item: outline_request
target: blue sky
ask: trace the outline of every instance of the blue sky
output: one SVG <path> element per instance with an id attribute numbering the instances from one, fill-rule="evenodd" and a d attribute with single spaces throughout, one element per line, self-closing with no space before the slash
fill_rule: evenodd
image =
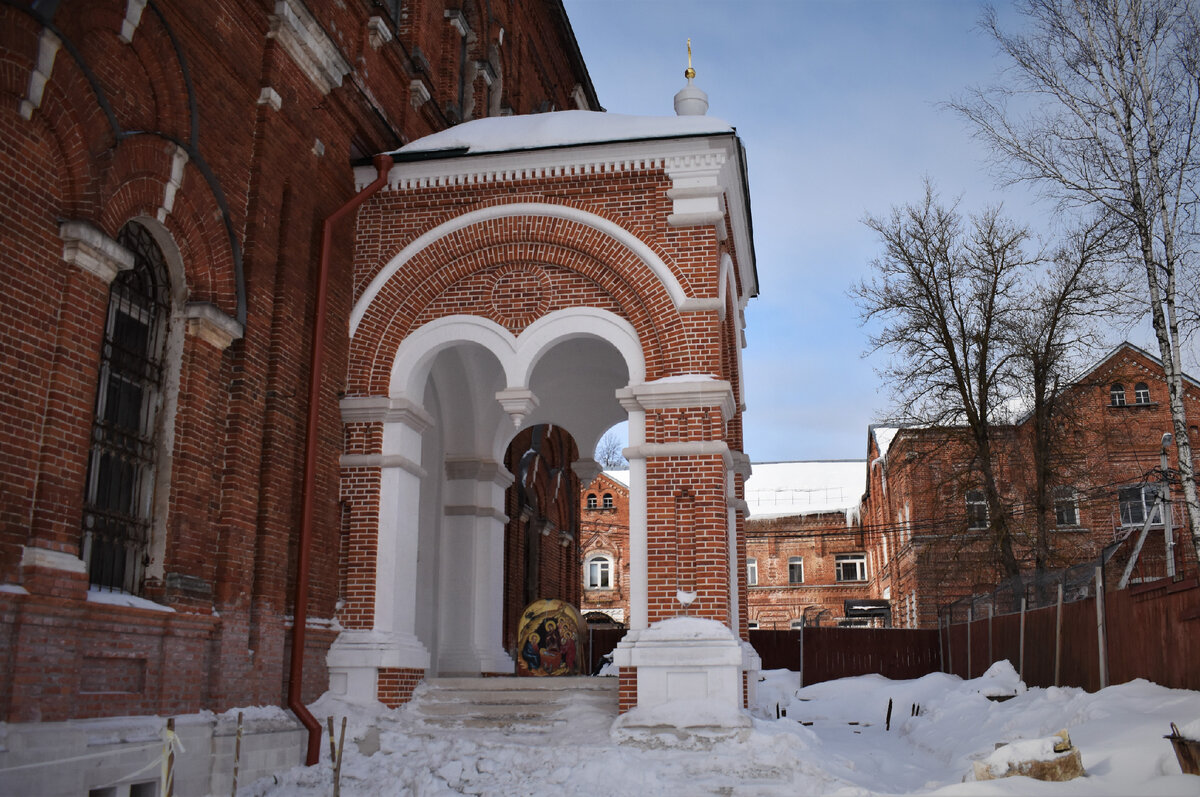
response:
<path id="1" fill-rule="evenodd" d="M 1033 224 L 1046 216 L 1025 190 L 999 190 L 986 162 L 987 153 L 957 116 L 937 106 L 972 85 L 995 82 L 1003 66 L 994 44 L 976 27 L 982 4 L 969 0 L 739 0 L 564 0 L 601 105 L 613 113 L 670 115 L 674 93 L 685 84 L 686 40 L 691 37 L 697 85 L 709 93 L 710 114 L 733 123 L 747 148 L 760 292 L 747 311 L 745 448 L 754 461 L 857 458 L 865 457 L 867 425 L 888 415 L 890 396 L 874 372 L 885 363 L 881 355 L 863 358 L 868 339 L 848 290 L 867 270 L 879 247 L 873 234 L 860 222 L 865 214 L 886 214 L 892 206 L 920 198 L 922 178 L 931 177 L 948 200 L 960 195 L 965 211 L 1000 201 L 1015 218 Z M 1152 339 L 1133 339 L 1154 352 Z M 1015 18 L 1002 3 L 1001 18 Z"/>

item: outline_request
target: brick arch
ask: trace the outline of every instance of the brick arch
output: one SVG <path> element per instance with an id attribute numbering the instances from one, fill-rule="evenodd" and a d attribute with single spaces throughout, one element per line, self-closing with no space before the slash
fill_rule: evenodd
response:
<path id="1" fill-rule="evenodd" d="M 184 264 L 189 300 L 212 303 L 232 317 L 237 313 L 237 280 L 233 254 L 226 231 L 219 221 L 220 209 L 203 177 L 190 162 L 184 168 L 183 179 L 174 197 L 173 207 L 162 222 L 173 238 Z M 100 226 L 113 236 L 130 218 L 158 216 L 171 175 L 175 144 L 156 135 L 140 135 L 123 139 L 115 149 L 109 167 L 105 170 L 98 193 L 103 202 L 99 212 Z"/>
<path id="2" fill-rule="evenodd" d="M 612 238 L 575 220 L 537 216 L 506 216 L 451 231 L 441 239 L 406 258 L 403 269 L 393 271 L 390 279 L 363 295 L 352 324 L 350 392 L 377 395 L 386 392 L 396 350 L 412 330 L 446 315 L 470 313 L 501 323 L 516 336 L 531 319 L 522 319 L 522 323 L 505 323 L 480 295 L 487 287 L 488 275 L 516 264 L 557 270 L 554 301 L 543 312 L 581 306 L 595 306 L 614 312 L 632 323 L 642 344 L 648 379 L 686 367 L 687 347 L 677 343 L 689 336 L 684 320 L 667 288 L 652 275 L 639 255 Z"/>

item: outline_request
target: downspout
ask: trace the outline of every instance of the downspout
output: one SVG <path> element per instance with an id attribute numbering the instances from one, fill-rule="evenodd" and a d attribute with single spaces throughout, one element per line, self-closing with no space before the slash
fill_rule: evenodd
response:
<path id="1" fill-rule="evenodd" d="M 318 406 L 324 353 L 325 325 L 333 225 L 360 205 L 386 183 L 393 161 L 389 154 L 375 156 L 374 163 L 378 173 L 378 178 L 324 220 L 317 284 L 317 292 L 310 366 L 305 452 L 302 493 L 303 502 L 295 584 L 290 671 L 287 704 L 308 731 L 306 765 L 314 765 L 319 761 L 321 744 L 321 727 L 302 702 L 302 695 L 311 538 L 315 499 L 315 481 L 317 449 Z"/>

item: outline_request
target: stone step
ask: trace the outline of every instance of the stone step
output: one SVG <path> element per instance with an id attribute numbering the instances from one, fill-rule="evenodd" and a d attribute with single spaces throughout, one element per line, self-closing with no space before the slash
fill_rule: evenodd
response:
<path id="1" fill-rule="evenodd" d="M 562 677 L 522 677 L 504 676 L 502 677 L 434 677 L 425 679 L 424 684 L 427 689 L 451 689 L 457 691 L 467 690 L 497 692 L 553 692 L 558 691 L 617 692 L 617 679 L 610 677 L 578 676 Z"/>
<path id="2" fill-rule="evenodd" d="M 616 716 L 618 703 L 616 679 L 583 677 L 561 678 L 443 678 L 430 678 L 418 688 L 409 707 L 410 715 L 422 726 L 429 728 L 486 729 L 518 728 L 524 731 L 547 731 L 567 724 L 570 707 L 589 706 L 603 709 Z"/>

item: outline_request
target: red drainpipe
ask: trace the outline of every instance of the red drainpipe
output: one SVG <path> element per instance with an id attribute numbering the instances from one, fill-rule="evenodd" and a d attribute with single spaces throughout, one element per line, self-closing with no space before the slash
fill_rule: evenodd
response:
<path id="1" fill-rule="evenodd" d="M 294 598 L 294 616 L 287 706 L 292 710 L 309 732 L 306 760 L 306 765 L 315 765 L 320 758 L 321 740 L 321 726 L 302 702 L 302 694 L 307 612 L 310 553 L 315 497 L 315 484 L 319 398 L 324 349 L 327 292 L 333 225 L 340 219 L 354 210 L 386 183 L 393 161 L 389 154 L 376 155 L 373 162 L 378 174 L 377 178 L 324 221 L 311 355 L 303 486 L 303 503 Z"/>

